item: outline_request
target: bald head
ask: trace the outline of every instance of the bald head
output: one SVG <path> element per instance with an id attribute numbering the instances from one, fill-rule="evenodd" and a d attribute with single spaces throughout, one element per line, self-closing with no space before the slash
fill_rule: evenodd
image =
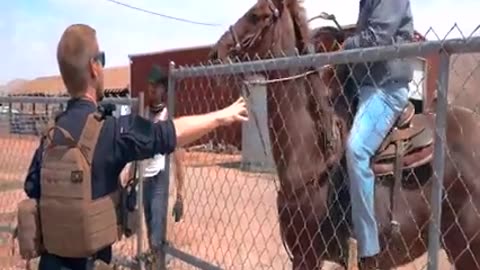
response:
<path id="1" fill-rule="evenodd" d="M 57 51 L 57 59 L 61 75 L 68 92 L 73 97 L 78 97 L 84 95 L 90 85 L 95 89 L 103 87 L 103 79 L 100 68 L 94 58 L 100 53 L 96 36 L 96 31 L 90 26 L 82 24 L 75 24 L 68 27 L 64 32 L 58 44 Z"/>

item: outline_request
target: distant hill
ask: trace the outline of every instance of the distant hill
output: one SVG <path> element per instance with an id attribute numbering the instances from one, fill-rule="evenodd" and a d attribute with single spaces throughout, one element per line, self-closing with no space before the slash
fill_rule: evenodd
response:
<path id="1" fill-rule="evenodd" d="M 9 82 L 9 92 L 12 94 L 44 94 L 57 95 L 66 93 L 65 87 L 62 79 L 60 75 L 53 75 L 51 76 L 44 76 L 29 80 L 16 80 Z M 104 68 L 104 86 L 106 90 L 111 89 L 127 89 L 130 81 L 130 73 L 129 66 L 119 66 L 115 67 Z"/>
<path id="2" fill-rule="evenodd" d="M 5 94 L 13 91 L 17 91 L 19 90 L 27 84 L 28 80 L 22 79 L 15 79 L 8 82 L 8 83 L 4 85 L 0 85 L 0 94 Z"/>

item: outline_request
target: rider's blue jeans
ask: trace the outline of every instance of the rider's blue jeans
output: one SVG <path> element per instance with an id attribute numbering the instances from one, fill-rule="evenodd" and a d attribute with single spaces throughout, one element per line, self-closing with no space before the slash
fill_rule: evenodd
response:
<path id="1" fill-rule="evenodd" d="M 374 203 L 375 177 L 370 165 L 371 159 L 381 144 L 394 123 L 408 103 L 408 83 L 390 83 L 381 87 L 365 86 L 360 87 L 358 91 L 359 99 L 357 111 L 347 143 L 346 156 L 348 171 L 350 182 L 350 192 L 352 204 L 352 216 L 355 236 L 357 240 L 359 257 L 368 257 L 376 255 L 380 252 L 377 223 L 375 218 Z"/>

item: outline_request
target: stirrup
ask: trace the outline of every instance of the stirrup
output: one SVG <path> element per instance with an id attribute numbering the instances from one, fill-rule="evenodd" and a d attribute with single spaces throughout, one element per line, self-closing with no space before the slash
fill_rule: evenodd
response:
<path id="1" fill-rule="evenodd" d="M 392 234 L 400 234 L 400 223 L 398 221 L 394 220 L 393 219 L 390 223 L 391 230 Z"/>

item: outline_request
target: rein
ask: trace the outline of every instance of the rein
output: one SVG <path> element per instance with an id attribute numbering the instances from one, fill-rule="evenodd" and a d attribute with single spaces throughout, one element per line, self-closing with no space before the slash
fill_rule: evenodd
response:
<path id="1" fill-rule="evenodd" d="M 250 85 L 265 85 L 282 82 L 288 81 L 295 80 L 306 77 L 311 74 L 319 72 L 320 71 L 315 70 L 311 70 L 300 74 L 282 78 L 266 80 L 258 80 L 248 81 L 244 81 L 245 84 Z"/>
<path id="2" fill-rule="evenodd" d="M 273 15 L 274 16 L 269 17 L 269 22 L 265 26 L 261 28 L 252 35 L 248 35 L 242 40 L 239 39 L 237 34 L 232 24 L 228 30 L 229 31 L 235 44 L 235 46 L 230 50 L 236 53 L 240 52 L 243 50 L 247 50 L 249 49 L 260 41 L 265 32 L 275 25 L 275 24 L 280 17 L 280 13 L 279 11 L 271 0 L 267 0 L 269 4 L 269 8 Z"/>

